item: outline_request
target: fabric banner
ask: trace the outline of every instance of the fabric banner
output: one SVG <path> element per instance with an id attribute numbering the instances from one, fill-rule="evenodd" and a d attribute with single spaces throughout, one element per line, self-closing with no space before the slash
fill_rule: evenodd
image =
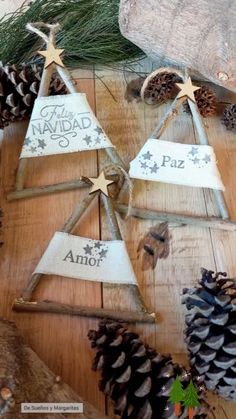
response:
<path id="1" fill-rule="evenodd" d="M 53 274 L 78 279 L 102 282 L 124 284 L 137 284 L 137 280 L 130 261 L 124 241 L 117 240 L 113 241 L 102 241 L 76 236 L 61 232 L 56 232 L 53 237 L 35 270 L 34 273 Z"/>
<path id="2" fill-rule="evenodd" d="M 29 158 L 33 157 L 76 152 L 86 150 L 92 150 L 105 148 L 113 146 L 101 127 L 90 107 L 87 101 L 85 93 L 74 93 L 70 94 L 42 97 L 36 99 L 28 128 L 24 142 L 20 158 Z"/>
<path id="3" fill-rule="evenodd" d="M 131 163 L 129 173 L 130 177 L 141 179 L 175 184 L 188 186 L 201 187 L 224 190 L 224 186 L 217 168 L 216 159 L 213 148 L 207 145 L 189 145 L 167 141 L 163 141 L 155 139 L 148 139 L 136 157 Z"/>

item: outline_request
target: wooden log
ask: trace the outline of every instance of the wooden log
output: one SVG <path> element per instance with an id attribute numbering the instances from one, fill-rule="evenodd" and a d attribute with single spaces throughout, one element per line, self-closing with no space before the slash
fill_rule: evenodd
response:
<path id="1" fill-rule="evenodd" d="M 230 0 L 216 0 L 212 2 L 208 0 L 184 0 L 180 2 L 176 0 L 121 0 L 119 21 L 121 33 L 128 39 L 139 47 L 149 56 L 154 59 L 157 66 L 170 65 L 176 65 L 180 68 L 188 67 L 192 73 L 199 75 L 232 91 L 236 92 L 236 27 L 235 23 L 236 3 Z"/>
<path id="2" fill-rule="evenodd" d="M 65 304 L 47 300 L 45 301 L 25 301 L 22 299 L 16 299 L 14 302 L 12 307 L 14 311 L 21 312 L 40 312 L 60 314 L 64 314 L 76 316 L 92 317 L 102 319 L 106 318 L 107 319 L 120 320 L 129 323 L 141 322 L 144 323 L 156 323 L 156 313 L 148 313 L 140 311 L 129 311 L 125 310 L 120 311 L 112 309 L 108 309 L 100 308 L 77 306 Z"/>
<path id="3" fill-rule="evenodd" d="M 14 323 L 4 320 L 0 318 L 0 348 L 1 370 L 0 401 L 0 416 L 4 418 L 15 419 L 24 419 L 31 416 L 30 414 L 21 413 L 21 402 L 36 403 L 84 403 L 84 413 L 72 416 L 76 418 L 85 419 L 103 419 L 108 418 L 99 412 L 91 405 L 86 402 L 78 395 L 46 366 L 44 362 L 40 359 L 32 349 L 25 344 Z M 68 413 L 52 413 L 48 414 L 31 414 L 36 418 L 42 417 L 45 419 L 65 419 L 69 417 Z"/>
<path id="4" fill-rule="evenodd" d="M 150 210 L 143 208 L 139 208 L 133 207 L 130 211 L 130 215 L 142 219 L 146 219 L 164 221 L 179 227 L 187 225 L 191 225 L 200 227 L 204 228 L 208 228 L 224 230 L 231 231 L 236 231 L 236 221 L 225 220 L 221 218 L 215 217 L 191 216 L 154 210 Z M 122 214 L 127 214 L 128 206 L 120 203 L 115 206 L 116 211 Z"/>

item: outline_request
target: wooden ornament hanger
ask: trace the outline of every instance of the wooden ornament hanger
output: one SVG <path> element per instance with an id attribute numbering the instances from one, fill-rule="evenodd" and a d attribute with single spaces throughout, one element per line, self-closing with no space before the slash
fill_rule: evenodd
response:
<path id="1" fill-rule="evenodd" d="M 189 215 L 167 212 L 161 212 L 157 210 L 152 210 L 132 207 L 129 211 L 130 215 L 138 218 L 162 221 L 166 221 L 177 226 L 192 225 L 202 227 L 226 230 L 231 231 L 236 231 L 236 222 L 230 220 L 230 218 L 223 192 L 217 189 L 213 189 L 213 194 L 221 217 L 209 217 Z M 187 100 L 193 118 L 193 122 L 198 135 L 200 145 L 209 145 L 207 134 L 193 94 L 199 88 L 191 84 L 191 80 L 186 69 L 185 76 L 179 71 L 177 72 L 182 78 L 184 82 L 176 84 L 180 91 L 173 102 L 171 106 L 151 135 L 150 138 L 154 138 L 159 139 L 165 130 L 176 116 L 177 117 L 180 109 L 184 102 Z M 116 203 L 115 210 L 122 214 L 126 214 L 128 209 L 126 205 L 120 203 Z M 148 76 L 141 89 L 141 97 L 144 98 L 144 94 L 147 83 L 151 78 L 152 74 Z M 175 69 L 165 69 L 164 71 L 175 72 Z M 153 74 L 154 75 L 158 74 L 156 70 Z"/>
<path id="2" fill-rule="evenodd" d="M 44 274 L 38 273 L 33 273 L 26 287 L 23 291 L 21 297 L 15 300 L 13 304 L 13 310 L 20 312 L 43 312 L 74 315 L 99 318 L 106 318 L 120 320 L 127 322 L 137 322 L 154 323 L 156 319 L 155 313 L 150 313 L 141 295 L 138 285 L 126 284 L 112 285 L 118 289 L 126 287 L 130 292 L 135 300 L 138 310 L 134 312 L 128 311 L 122 311 L 100 308 L 95 308 L 80 306 L 74 306 L 53 301 L 32 301 L 32 295 L 38 285 Z M 122 240 L 122 238 L 116 215 L 114 211 L 112 202 L 108 194 L 106 193 L 108 184 L 113 183 L 112 179 L 105 178 L 103 171 L 98 178 L 84 178 L 87 186 L 88 182 L 93 185 L 92 189 L 84 199 L 79 204 L 70 217 L 66 222 L 60 232 L 70 233 L 73 229 L 95 197 L 101 195 L 102 200 L 106 213 L 113 240 Z"/>
<path id="3" fill-rule="evenodd" d="M 50 83 L 52 75 L 55 69 L 65 84 L 70 94 L 71 93 L 78 93 L 78 92 L 71 78 L 69 71 L 67 70 L 60 57 L 64 50 L 55 48 L 55 35 L 59 28 L 59 24 L 55 24 L 51 25 L 40 22 L 39 23 L 27 24 L 27 29 L 41 37 L 45 42 L 48 48 L 44 51 L 38 51 L 38 53 L 46 58 L 43 71 L 38 94 L 38 97 L 47 96 L 49 91 Z M 87 186 L 87 185 L 81 178 L 65 182 L 38 187 L 24 188 L 24 185 L 26 177 L 26 173 L 28 162 L 28 158 L 21 158 L 18 166 L 16 178 L 15 191 L 9 193 L 7 196 L 8 201 L 35 197 L 68 190 L 73 190 Z M 125 169 L 124 163 L 113 146 L 104 149 L 112 163 Z M 38 28 L 45 28 L 49 29 L 49 36 L 48 36 Z"/>

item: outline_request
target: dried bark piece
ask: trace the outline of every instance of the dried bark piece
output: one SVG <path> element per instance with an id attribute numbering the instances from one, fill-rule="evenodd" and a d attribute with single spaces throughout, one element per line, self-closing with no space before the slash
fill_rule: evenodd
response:
<path id="1" fill-rule="evenodd" d="M 82 419 L 107 419 L 92 406 L 86 402 L 79 396 L 66 384 L 61 381 L 60 377 L 55 376 L 33 350 L 25 344 L 14 323 L 4 320 L 0 317 L 0 354 L 1 364 L 0 387 L 0 417 L 11 419 L 23 419 L 32 417 L 34 419 L 40 417 L 35 414 L 25 414 L 20 412 L 20 403 L 25 402 L 43 403 L 52 402 L 69 402 L 84 403 L 84 413 L 78 416 Z M 43 419 L 59 419 L 68 418 L 68 414 L 50 413 L 52 414 L 43 414 Z"/>
<path id="2" fill-rule="evenodd" d="M 132 102 L 134 99 L 136 102 L 140 102 L 141 100 L 141 89 L 145 79 L 142 77 L 140 77 L 133 80 L 132 80 L 128 83 L 127 84 L 125 94 L 125 98 L 127 101 L 128 102 Z"/>
<path id="3" fill-rule="evenodd" d="M 155 269 L 158 259 L 165 259 L 168 257 L 170 249 L 169 247 L 170 237 L 168 225 L 169 223 L 165 222 L 150 228 L 143 238 L 139 243 L 137 251 L 138 253 L 143 252 L 142 257 L 142 270 L 144 271 L 150 269 Z"/>

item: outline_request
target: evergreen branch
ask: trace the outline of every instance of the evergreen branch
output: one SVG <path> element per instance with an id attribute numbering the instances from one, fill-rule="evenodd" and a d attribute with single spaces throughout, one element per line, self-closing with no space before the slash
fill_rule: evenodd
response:
<path id="1" fill-rule="evenodd" d="M 18 64 L 24 61 L 28 63 L 37 62 L 41 62 L 42 58 L 34 56 L 37 50 L 43 48 L 43 41 L 26 30 L 26 24 L 29 22 L 42 21 L 48 23 L 60 22 L 61 29 L 56 37 L 57 47 L 65 49 L 64 61 L 69 67 L 88 66 L 95 64 L 110 66 L 123 61 L 133 61 L 138 59 L 144 54 L 141 50 L 122 36 L 119 29 L 118 19 L 119 9 L 119 0 L 57 0 L 53 1 L 49 0 L 36 0 L 28 6 L 24 4 L 14 13 L 5 15 L 0 21 L 0 58 L 3 63 L 13 63 Z"/>

